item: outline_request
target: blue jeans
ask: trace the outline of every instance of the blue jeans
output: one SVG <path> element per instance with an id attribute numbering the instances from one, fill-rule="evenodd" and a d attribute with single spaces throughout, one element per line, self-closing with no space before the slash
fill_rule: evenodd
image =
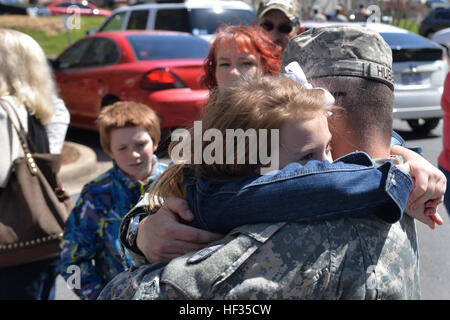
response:
<path id="1" fill-rule="evenodd" d="M 446 191 L 444 197 L 444 204 L 446 208 L 448 214 L 450 215 L 450 172 L 445 169 L 439 165 L 438 164 L 438 168 L 443 172 L 447 179 L 447 186 Z"/>
<path id="2" fill-rule="evenodd" d="M 59 272 L 59 257 L 48 259 L 17 266 L 9 267 L 0 269 L 0 300 L 53 300 L 55 295 L 55 284 L 56 278 Z"/>
<path id="3" fill-rule="evenodd" d="M 186 224 L 199 228 L 221 233 L 226 233 L 239 225 L 283 221 L 306 222 L 347 217 L 355 217 L 375 214 L 387 222 L 393 223 L 401 219 L 413 185 L 411 177 L 388 161 L 377 168 L 368 155 L 361 152 L 355 152 L 338 159 L 334 163 L 311 161 L 304 166 L 294 162 L 272 175 L 255 175 L 226 180 L 204 179 L 191 172 L 185 171 L 184 182 L 188 204 L 195 217 L 194 221 Z"/>

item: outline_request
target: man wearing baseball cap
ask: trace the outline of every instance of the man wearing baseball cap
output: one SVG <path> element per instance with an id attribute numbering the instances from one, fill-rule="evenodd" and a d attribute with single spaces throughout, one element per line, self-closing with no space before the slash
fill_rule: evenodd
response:
<path id="1" fill-rule="evenodd" d="M 273 41 L 283 48 L 285 48 L 289 40 L 293 37 L 304 31 L 304 27 L 301 27 L 300 22 L 297 1 L 293 0 L 264 0 L 261 4 L 257 11 L 257 24 L 266 30 Z"/>
<path id="2" fill-rule="evenodd" d="M 349 218 L 348 211 L 345 218 L 302 223 L 288 222 L 247 225 L 236 228 L 225 238 L 198 252 L 174 259 L 163 268 L 161 264 L 140 268 L 133 273 L 123 274 L 102 293 L 104 299 L 127 298 L 162 299 L 390 299 L 420 299 L 418 263 L 418 248 L 414 220 L 406 215 L 394 224 L 383 219 L 384 210 L 375 215 Z M 334 96 L 338 105 L 343 107 L 344 113 L 332 120 L 333 136 L 333 159 L 357 150 L 365 151 L 372 157 L 374 165 L 391 160 L 390 148 L 393 100 L 392 55 L 390 48 L 378 33 L 356 26 L 334 26 L 312 29 L 291 40 L 283 55 L 283 73 L 291 62 L 299 63 L 312 84 L 329 89 Z M 388 185 L 398 185 L 397 177 L 391 176 Z M 232 200 L 236 208 L 241 200 L 237 194 Z M 328 179 L 325 171 L 321 179 Z M 418 214 L 410 210 L 409 215 Z"/>

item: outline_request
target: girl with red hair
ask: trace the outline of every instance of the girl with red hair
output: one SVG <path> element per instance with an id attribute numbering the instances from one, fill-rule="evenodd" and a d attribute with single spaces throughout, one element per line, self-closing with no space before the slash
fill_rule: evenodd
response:
<path id="1" fill-rule="evenodd" d="M 273 75 L 278 74 L 281 66 L 281 58 L 282 48 L 271 40 L 263 29 L 249 26 L 226 26 L 219 30 L 215 39 L 212 45 L 204 66 L 205 74 L 203 78 L 203 82 L 210 91 L 223 86 L 228 86 L 231 82 L 243 75 Z"/>

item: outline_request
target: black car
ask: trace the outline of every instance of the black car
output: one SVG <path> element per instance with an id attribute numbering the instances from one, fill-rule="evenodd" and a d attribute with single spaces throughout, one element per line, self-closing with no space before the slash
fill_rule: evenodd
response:
<path id="1" fill-rule="evenodd" d="M 30 7 L 28 3 L 24 3 L 17 0 L 0 0 L 0 14 L 7 14 L 11 15 L 12 14 L 27 15 L 27 9 Z"/>
<path id="2" fill-rule="evenodd" d="M 425 18 L 422 22 L 419 28 L 419 34 L 427 38 L 431 38 L 432 34 L 440 30 L 445 28 L 450 27 L 450 8 L 436 8 L 431 11 Z"/>

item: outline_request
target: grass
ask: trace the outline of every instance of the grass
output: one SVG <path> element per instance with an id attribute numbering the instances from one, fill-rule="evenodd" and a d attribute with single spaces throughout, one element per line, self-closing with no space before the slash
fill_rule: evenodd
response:
<path id="1" fill-rule="evenodd" d="M 40 44 L 47 56 L 55 56 L 59 54 L 70 44 L 68 31 L 61 32 L 55 35 L 47 35 L 44 31 L 40 30 L 36 30 L 27 28 L 20 28 L 23 30 L 18 30 L 30 35 Z M 70 39 L 72 43 L 76 41 L 86 35 L 86 31 L 90 29 L 96 29 L 100 24 L 103 20 L 103 18 L 93 17 L 83 17 L 81 21 L 81 28 L 79 29 L 70 30 Z"/>
<path id="2" fill-rule="evenodd" d="M 18 16 L 10 16 L 10 19 L 0 19 L 0 27 L 18 30 L 31 36 L 40 44 L 47 56 L 54 57 L 60 54 L 69 44 L 69 36 L 68 32 L 64 27 L 61 17 L 37 17 L 39 18 L 22 17 L 19 19 L 26 19 L 21 22 L 11 18 Z M 86 31 L 90 29 L 96 29 L 104 21 L 105 17 L 81 17 L 80 22 L 80 26 L 70 31 L 70 39 L 72 43 L 86 35 Z"/>

